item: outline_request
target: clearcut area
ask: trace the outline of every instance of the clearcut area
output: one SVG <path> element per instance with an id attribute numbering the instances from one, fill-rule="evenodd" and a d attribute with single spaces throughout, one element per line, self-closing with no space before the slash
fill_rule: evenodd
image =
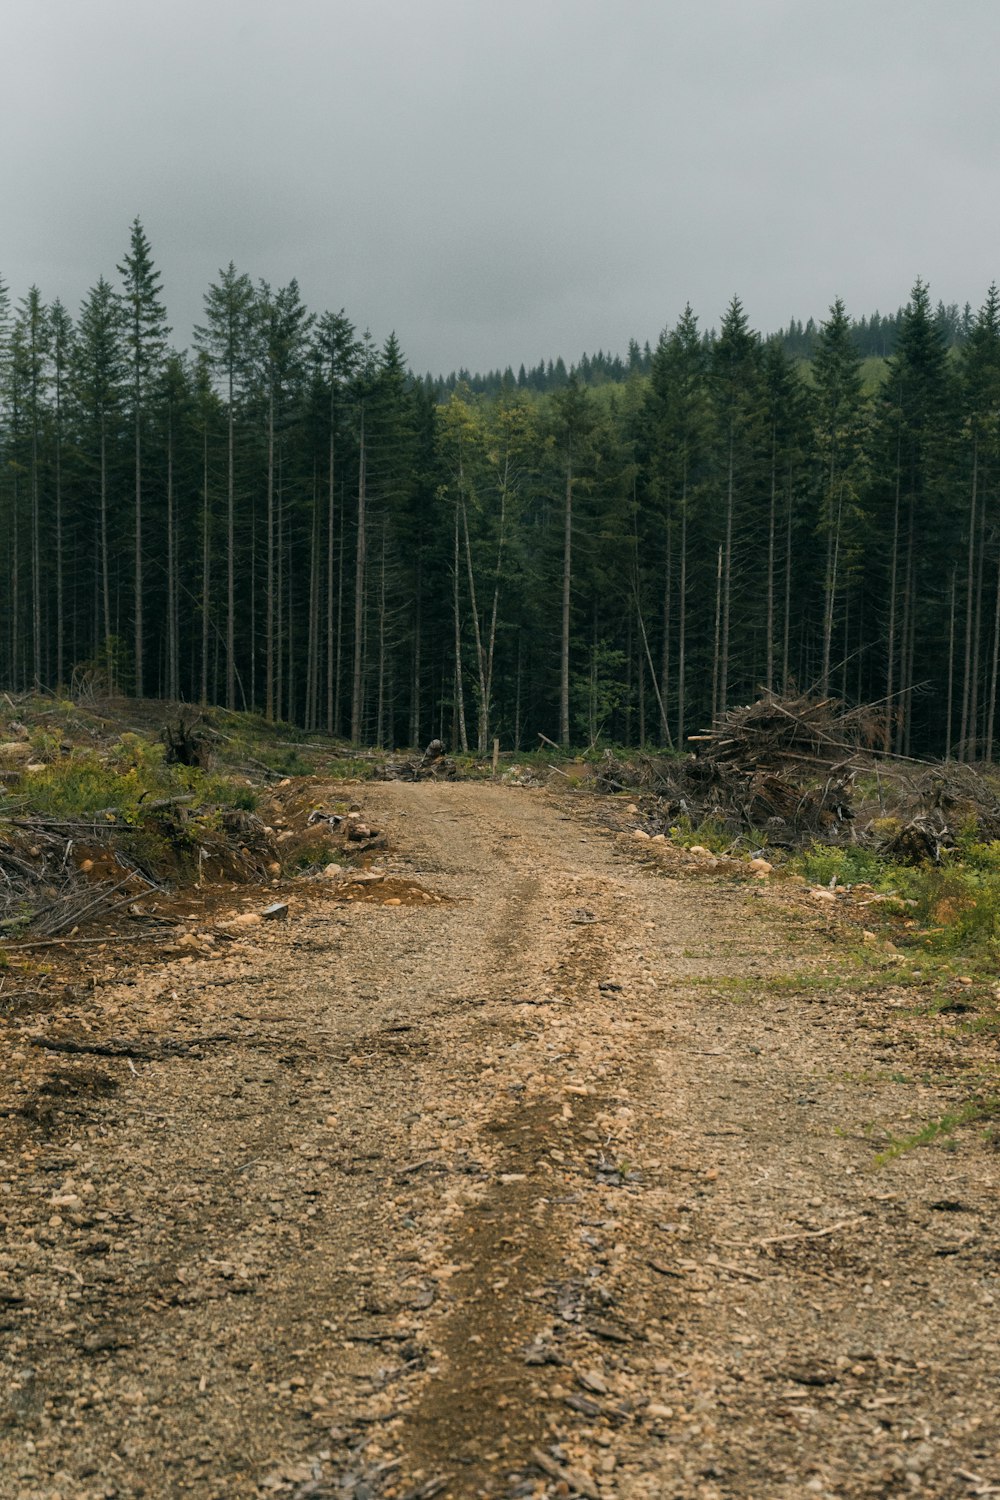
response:
<path id="1" fill-rule="evenodd" d="M 832 917 L 777 885 L 673 867 L 621 832 L 606 800 L 484 783 L 366 785 L 363 804 L 388 838 L 367 883 L 316 883 L 292 892 L 286 919 L 232 928 L 220 951 L 144 958 L 110 947 L 88 989 L 46 1012 L 3 1017 L 0 1179 L 0 1495 L 7 1500 L 281 1497 L 285 1500 L 392 1500 L 575 1495 L 622 1500 L 864 1500 L 999 1495 L 997 1154 L 979 1125 L 894 1154 L 884 1148 L 953 1110 L 957 1081 L 983 1063 L 951 1017 L 915 1018 L 890 956 L 862 958 Z"/>

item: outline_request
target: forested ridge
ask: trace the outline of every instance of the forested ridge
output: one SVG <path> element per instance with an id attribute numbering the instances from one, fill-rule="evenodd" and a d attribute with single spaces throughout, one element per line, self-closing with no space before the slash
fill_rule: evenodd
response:
<path id="1" fill-rule="evenodd" d="M 76 317 L 33 287 L 19 300 L 0 282 L 0 681 L 10 689 L 59 687 L 122 692 L 247 708 L 371 744 L 419 743 L 434 733 L 459 746 L 530 746 L 539 731 L 564 744 L 609 740 L 680 745 L 714 713 L 765 688 L 803 690 L 886 706 L 872 734 L 897 752 L 993 756 L 1000 652 L 1000 293 L 991 286 L 979 312 L 934 306 L 922 281 L 896 316 L 857 323 L 838 299 L 825 321 L 762 338 L 735 297 L 712 332 L 702 331 L 690 309 L 651 347 L 488 377 L 414 378 L 395 335 L 379 347 L 342 312 L 310 312 L 295 281 L 277 289 L 229 266 L 208 290 L 192 350 L 172 349 L 160 275 L 138 219 L 114 281 L 99 277 Z M 863 358 L 884 355 L 875 380 L 862 378 Z"/>

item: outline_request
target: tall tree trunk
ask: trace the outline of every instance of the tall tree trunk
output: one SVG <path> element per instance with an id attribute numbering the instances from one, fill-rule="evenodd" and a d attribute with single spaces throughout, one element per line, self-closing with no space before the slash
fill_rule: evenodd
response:
<path id="1" fill-rule="evenodd" d="M 236 706 L 235 679 L 235 449 L 234 379 L 230 365 L 228 383 L 227 485 L 227 616 L 226 639 L 226 705 L 231 712 Z"/>
<path id="2" fill-rule="evenodd" d="M 37 391 L 33 389 L 32 408 L 31 461 L 31 494 L 32 516 L 31 553 L 33 646 L 32 652 L 33 684 L 36 692 L 40 691 L 42 684 L 42 643 L 41 550 L 40 527 L 40 492 Z"/>
<path id="3" fill-rule="evenodd" d="M 167 655 L 167 698 L 175 700 L 180 697 L 179 682 L 177 592 L 177 561 L 176 554 L 174 476 L 174 441 L 173 410 L 169 409 L 167 419 L 166 527 L 167 531 L 167 623 L 166 635 Z"/>
<path id="4" fill-rule="evenodd" d="M 471 614 L 473 623 L 477 670 L 477 743 L 479 754 L 486 755 L 488 748 L 489 715 L 488 686 L 486 679 L 486 663 L 480 623 L 467 511 L 464 495 L 460 488 L 460 503 L 469 589 Z"/>
<path id="5" fill-rule="evenodd" d="M 268 395 L 266 507 L 266 598 L 265 602 L 266 620 L 265 643 L 265 716 L 269 721 L 274 719 L 276 671 L 275 652 L 275 449 L 274 436 L 274 395 L 272 382 Z"/>
<path id="6" fill-rule="evenodd" d="M 979 696 L 982 653 L 982 623 L 986 543 L 986 526 L 985 505 L 980 514 L 980 532 L 976 576 L 972 655 L 972 672 L 970 694 L 969 749 L 968 758 L 974 760 L 978 758 L 980 734 L 979 722 L 980 714 Z"/>
<path id="7" fill-rule="evenodd" d="M 956 589 L 957 568 L 952 568 L 950 594 L 947 684 L 946 729 L 945 759 L 950 761 L 952 748 L 954 690 L 955 664 Z"/>
<path id="8" fill-rule="evenodd" d="M 667 518 L 667 530 L 663 598 L 662 647 L 660 668 L 659 701 L 665 705 L 669 702 L 670 680 L 671 631 L 673 608 L 672 590 L 673 582 L 673 533 L 672 518 Z M 659 738 L 661 746 L 666 746 L 669 738 L 669 728 L 661 715 L 661 721 Z"/>
<path id="9" fill-rule="evenodd" d="M 144 696 L 144 623 L 142 469 L 141 412 L 141 393 L 138 378 L 135 383 L 134 396 L 135 409 L 134 418 L 135 493 L 134 509 L 135 519 L 135 552 L 134 559 L 135 581 L 134 662 L 135 695 L 139 698 Z"/>
<path id="10" fill-rule="evenodd" d="M 793 500 L 792 471 L 790 463 L 786 480 L 785 554 L 784 567 L 783 632 L 782 643 L 782 692 L 789 692 L 791 623 L 792 567 L 792 539 L 793 529 L 792 522 Z"/>
<path id="11" fill-rule="evenodd" d="M 362 404 L 360 420 L 357 531 L 355 566 L 354 647 L 351 722 L 351 742 L 356 746 L 361 744 L 363 703 L 362 699 L 364 650 L 363 630 L 365 616 L 366 526 L 366 475 L 365 410 Z"/>
<path id="12" fill-rule="evenodd" d="M 572 449 L 567 454 L 564 522 L 561 661 L 560 674 L 560 743 L 566 748 L 570 743 L 570 626 L 572 563 L 572 526 L 573 480 Z"/>
<path id="13" fill-rule="evenodd" d="M 61 687 L 65 683 L 65 598 L 62 465 L 62 373 L 57 363 L 55 416 L 56 422 L 54 491 L 55 515 L 56 577 L 56 682 Z"/>
<path id="14" fill-rule="evenodd" d="M 766 653 L 765 676 L 766 688 L 769 693 L 774 691 L 774 637 L 775 615 L 775 559 L 777 496 L 777 425 L 772 425 L 771 479 L 768 522 L 767 577 L 766 621 Z"/>
<path id="15" fill-rule="evenodd" d="M 687 468 L 685 459 L 682 487 L 681 506 L 681 529 L 680 570 L 678 587 L 679 599 L 677 680 L 678 686 L 677 711 L 677 746 L 682 747 L 685 739 L 686 687 L 687 579 L 688 545 L 687 540 Z"/>
<path id="16" fill-rule="evenodd" d="M 455 708 L 457 725 L 461 748 L 464 754 L 468 752 L 468 738 L 465 714 L 461 635 L 460 591 L 459 587 L 460 565 L 459 507 L 456 503 L 454 523 L 453 560 L 453 609 L 455 665 Z"/>
<path id="17" fill-rule="evenodd" d="M 721 625 L 721 656 L 719 670 L 719 711 L 724 712 L 728 703 L 732 564 L 735 497 L 735 439 L 731 428 L 729 440 L 725 540 Z"/>
<path id="18" fill-rule="evenodd" d="M 990 675 L 989 697 L 985 739 L 985 758 L 990 762 L 993 757 L 993 750 L 995 719 L 997 698 L 998 668 L 1000 664 L 1000 560 L 998 560 L 998 571 L 994 611 Z"/>
<path id="19" fill-rule="evenodd" d="M 896 637 L 897 593 L 899 558 L 899 529 L 901 486 L 901 435 L 897 442 L 896 477 L 893 514 L 893 526 L 890 557 L 889 612 L 887 647 L 886 710 L 884 736 L 884 748 L 887 753 L 892 750 L 892 727 L 894 712 Z"/>
<path id="20" fill-rule="evenodd" d="M 326 547 L 326 726 L 328 735 L 334 735 L 337 726 L 335 651 L 335 598 L 337 579 L 335 572 L 335 437 L 333 399 L 331 394 L 330 431 L 329 436 Z"/>
<path id="21" fill-rule="evenodd" d="M 342 485 L 338 529 L 336 631 L 336 653 L 334 683 L 334 701 L 332 733 L 339 733 L 341 726 L 341 694 L 343 675 L 343 616 L 345 569 L 345 509 Z"/>
<path id="22" fill-rule="evenodd" d="M 304 718 L 307 730 L 315 730 L 318 726 L 318 717 L 320 634 L 321 617 L 320 608 L 320 556 L 319 498 L 316 472 L 314 467 L 312 493 L 308 603 L 307 616 L 307 645 L 306 688 Z"/>
<path id="23" fill-rule="evenodd" d="M 210 509 L 208 463 L 208 432 L 207 423 L 203 437 L 202 472 L 203 503 L 202 510 L 202 570 L 200 703 L 207 706 L 209 689 L 210 597 Z"/>
<path id="24" fill-rule="evenodd" d="M 712 717 L 714 721 L 720 711 L 720 650 L 723 566 L 724 549 L 720 543 L 717 556 L 714 624 L 712 683 Z"/>
<path id="25" fill-rule="evenodd" d="M 378 610 L 378 662 L 376 728 L 376 743 L 379 748 L 384 748 L 385 743 L 386 681 L 386 661 L 387 657 L 386 642 L 386 546 L 385 525 L 382 529 L 379 568 Z"/>
<path id="26" fill-rule="evenodd" d="M 109 676 L 109 685 L 112 692 L 117 690 L 117 674 L 112 635 L 110 587 L 110 556 L 109 545 L 106 417 L 102 411 L 100 421 L 100 503 L 102 610 L 105 662 Z"/>
<path id="27" fill-rule="evenodd" d="M 410 744 L 415 747 L 419 746 L 421 739 L 420 731 L 421 727 L 422 625 L 422 569 L 421 560 L 418 554 L 416 566 L 412 639 L 412 670 L 410 700 L 409 731 L 408 739 Z"/>
<path id="28" fill-rule="evenodd" d="M 838 486 L 839 492 L 834 506 L 835 466 L 832 459 L 828 485 L 827 545 L 824 578 L 824 600 L 822 662 L 820 678 L 820 693 L 823 698 L 829 695 L 834 611 L 837 582 L 842 504 L 842 486 Z"/>
<path id="29" fill-rule="evenodd" d="M 959 739 L 959 759 L 967 758 L 967 746 L 970 728 L 970 712 L 974 666 L 972 645 L 973 639 L 973 617 L 975 586 L 975 563 L 979 505 L 978 496 L 979 461 L 978 431 L 974 426 L 973 435 L 973 460 L 969 518 L 969 529 L 967 555 L 966 600 L 961 720 Z"/>

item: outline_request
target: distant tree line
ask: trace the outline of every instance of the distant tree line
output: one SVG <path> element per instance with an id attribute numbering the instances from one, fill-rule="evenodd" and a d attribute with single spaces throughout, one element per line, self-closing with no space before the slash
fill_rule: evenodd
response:
<path id="1" fill-rule="evenodd" d="M 872 736 L 897 752 L 989 757 L 995 752 L 1000 636 L 1000 294 L 992 286 L 978 312 L 936 308 L 919 280 L 901 312 L 874 325 L 887 351 L 875 389 L 860 373 L 874 319 L 853 323 L 839 300 L 822 323 L 761 338 L 735 298 L 709 334 L 689 310 L 648 349 L 503 374 L 491 388 L 411 376 L 395 335 L 379 347 L 343 313 L 308 311 L 294 281 L 279 289 L 228 266 L 208 290 L 192 350 L 172 348 L 159 276 L 143 226 L 136 220 L 114 282 L 99 277 L 75 319 L 33 287 L 16 304 L 0 285 L 0 684 L 129 693 L 247 708 L 370 744 L 419 743 L 435 734 L 458 746 L 533 746 L 539 731 L 563 743 L 682 744 L 715 713 L 766 688 L 806 690 L 884 706 Z M 808 358 L 788 342 L 809 335 Z"/>

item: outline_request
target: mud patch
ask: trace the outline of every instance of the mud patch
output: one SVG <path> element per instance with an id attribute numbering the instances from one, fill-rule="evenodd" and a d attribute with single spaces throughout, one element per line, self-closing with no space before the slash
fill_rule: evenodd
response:
<path id="1" fill-rule="evenodd" d="M 338 897 L 344 900 L 386 906 L 419 906 L 451 904 L 450 898 L 440 893 L 429 891 L 417 882 L 399 877 L 373 878 L 370 873 L 363 873 L 355 878 L 348 878 L 337 891 Z"/>

